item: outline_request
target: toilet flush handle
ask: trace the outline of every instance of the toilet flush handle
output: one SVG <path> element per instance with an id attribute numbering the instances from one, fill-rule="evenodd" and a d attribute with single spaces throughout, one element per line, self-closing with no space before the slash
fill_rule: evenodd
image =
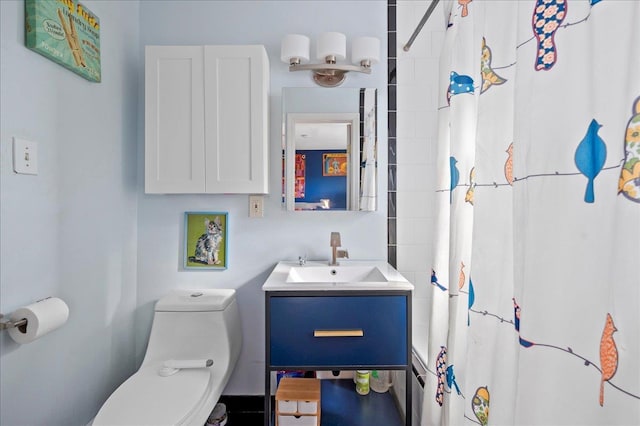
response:
<path id="1" fill-rule="evenodd" d="M 165 377 L 170 376 L 176 373 L 182 369 L 203 368 L 209 367 L 213 365 L 213 359 L 183 360 L 175 360 L 171 359 L 164 362 L 158 373 L 160 376 Z"/>

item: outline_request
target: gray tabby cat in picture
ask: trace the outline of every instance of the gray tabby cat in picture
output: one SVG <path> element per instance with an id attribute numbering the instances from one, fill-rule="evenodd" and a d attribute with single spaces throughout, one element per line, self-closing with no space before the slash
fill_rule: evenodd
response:
<path id="1" fill-rule="evenodd" d="M 212 221 L 207 218 L 205 220 L 205 224 L 206 232 L 197 240 L 195 248 L 195 256 L 190 256 L 188 261 L 197 262 L 210 265 L 219 265 L 221 262 L 219 258 L 219 253 L 220 245 L 223 239 L 223 230 L 220 217 L 216 217 L 214 221 Z"/>

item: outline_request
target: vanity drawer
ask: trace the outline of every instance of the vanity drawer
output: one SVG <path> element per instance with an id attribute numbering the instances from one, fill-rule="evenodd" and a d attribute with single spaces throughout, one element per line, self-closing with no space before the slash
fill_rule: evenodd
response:
<path id="1" fill-rule="evenodd" d="M 407 336 L 408 332 L 407 305 L 407 295 L 374 295 L 370 296 L 270 296 L 270 327 L 270 366 L 404 366 L 407 362 Z"/>

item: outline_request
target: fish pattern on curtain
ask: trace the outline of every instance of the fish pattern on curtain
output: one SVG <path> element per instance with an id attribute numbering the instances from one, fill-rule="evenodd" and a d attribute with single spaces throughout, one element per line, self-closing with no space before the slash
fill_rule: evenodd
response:
<path id="1" fill-rule="evenodd" d="M 440 65 L 434 257 L 432 261 L 428 364 L 421 423 L 425 425 L 494 424 L 640 424 L 640 166 L 640 2 L 621 0 L 455 0 L 443 2 L 447 24 Z"/>

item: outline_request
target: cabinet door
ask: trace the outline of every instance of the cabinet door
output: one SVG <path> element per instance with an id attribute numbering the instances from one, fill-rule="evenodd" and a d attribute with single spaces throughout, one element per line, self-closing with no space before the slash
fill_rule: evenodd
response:
<path id="1" fill-rule="evenodd" d="M 203 46 L 147 46 L 145 50 L 145 193 L 201 193 L 205 191 L 204 97 L 203 50 Z"/>
<path id="2" fill-rule="evenodd" d="M 268 193 L 268 118 L 267 114 L 268 90 L 268 60 L 263 46 L 204 46 L 205 89 L 206 189 L 208 193 Z"/>

